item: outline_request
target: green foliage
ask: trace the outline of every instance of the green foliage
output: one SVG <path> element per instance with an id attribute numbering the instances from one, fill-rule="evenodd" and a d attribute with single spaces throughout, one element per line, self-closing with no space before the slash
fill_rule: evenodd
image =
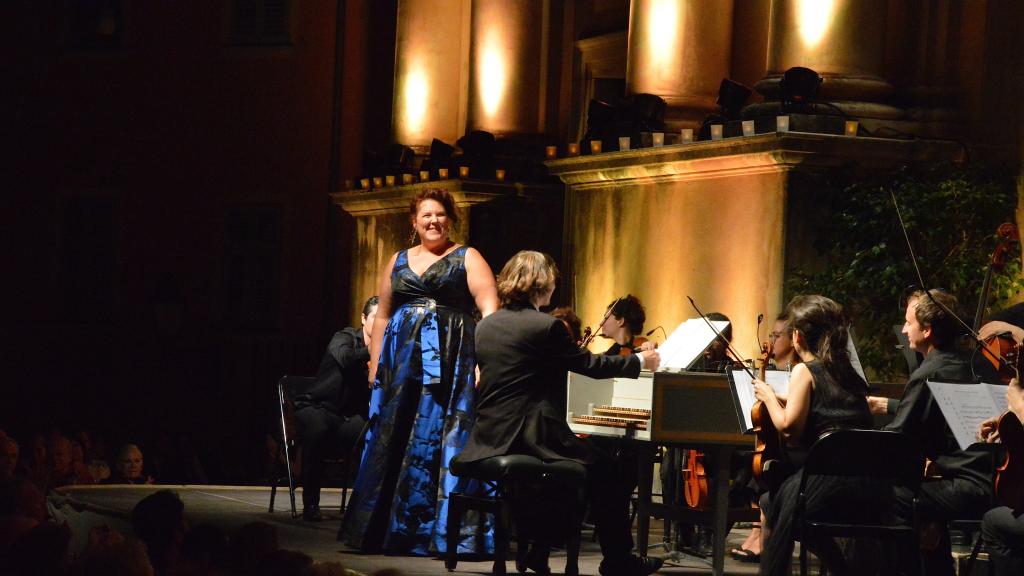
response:
<path id="1" fill-rule="evenodd" d="M 926 287 L 941 287 L 958 296 L 961 317 L 970 325 L 992 252 L 996 245 L 996 230 L 1000 223 L 1013 221 L 1018 200 L 1014 180 L 1001 172 L 981 167 L 933 166 L 865 176 L 838 170 L 828 175 L 825 193 L 818 195 L 825 204 L 825 218 L 818 219 L 815 248 L 823 261 L 795 271 L 787 281 L 787 294 L 814 293 L 825 294 L 846 306 L 854 322 L 859 353 L 872 378 L 893 379 L 906 372 L 906 366 L 896 349 L 891 326 L 903 323 L 902 301 L 908 287 L 919 283 L 893 203 L 893 194 L 898 204 Z M 998 310 L 1024 291 L 1019 246 L 1011 247 L 1004 270 L 993 277 L 989 308 Z"/>

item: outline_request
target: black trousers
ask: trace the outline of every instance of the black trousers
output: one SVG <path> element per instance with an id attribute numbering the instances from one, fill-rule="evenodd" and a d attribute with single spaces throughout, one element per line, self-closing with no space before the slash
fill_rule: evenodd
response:
<path id="1" fill-rule="evenodd" d="M 616 453 L 612 454 L 604 450 L 593 450 L 595 462 L 587 467 L 590 510 L 591 518 L 595 525 L 604 559 L 612 563 L 619 562 L 631 555 L 634 544 L 629 509 L 630 498 L 637 485 L 638 454 L 635 448 L 625 443 L 615 447 Z"/>
<path id="2" fill-rule="evenodd" d="M 956 478 L 923 482 L 919 492 L 918 516 L 919 522 L 934 521 L 940 523 L 940 539 L 937 547 L 933 550 L 922 550 L 922 562 L 923 576 L 953 576 L 954 570 L 950 539 L 946 522 L 953 519 L 979 519 L 990 505 L 991 498 L 990 490 L 971 482 Z M 895 515 L 900 522 L 907 522 L 911 519 L 913 495 L 910 490 L 901 487 L 895 489 Z"/>
<path id="3" fill-rule="evenodd" d="M 997 576 L 1018 576 L 1024 573 L 1024 510 L 1016 511 L 1008 507 L 1003 506 L 992 509 L 984 515 L 981 529 L 993 563 Z"/>
<path id="4" fill-rule="evenodd" d="M 304 507 L 319 505 L 324 469 L 324 459 L 331 456 L 349 456 L 366 422 L 362 416 L 358 415 L 346 418 L 317 406 L 308 405 L 297 407 L 294 414 L 299 427 L 302 449 L 302 477 L 303 493 L 302 498 Z"/>

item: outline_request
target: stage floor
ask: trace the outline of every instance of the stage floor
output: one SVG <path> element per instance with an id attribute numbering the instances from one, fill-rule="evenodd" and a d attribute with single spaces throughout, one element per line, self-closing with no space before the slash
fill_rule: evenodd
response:
<path id="1" fill-rule="evenodd" d="M 396 568 L 411 576 L 447 574 L 442 561 L 433 558 L 366 555 L 347 550 L 335 540 L 340 521 L 339 509 L 340 490 L 323 490 L 322 504 L 336 504 L 333 508 L 321 508 L 327 520 L 318 524 L 291 518 L 287 490 L 278 490 L 274 513 L 268 513 L 270 489 L 262 487 L 214 486 L 80 486 L 61 489 L 65 499 L 58 496 L 51 499 L 60 514 L 66 517 L 75 535 L 72 547 L 75 552 L 83 549 L 90 527 L 105 524 L 130 534 L 130 512 L 139 500 L 160 489 L 175 490 L 185 503 L 185 509 L 190 525 L 208 523 L 221 527 L 230 533 L 242 525 L 255 521 L 265 521 L 277 527 L 281 548 L 300 550 L 319 561 L 337 561 L 356 574 L 368 574 L 384 568 Z M 597 575 L 601 556 L 598 545 L 585 538 L 579 564 L 581 575 Z M 710 567 L 691 557 L 679 566 L 667 566 L 658 573 L 671 575 L 710 574 Z M 472 562 L 460 560 L 455 574 L 490 574 L 492 562 Z M 757 574 L 757 564 L 741 563 L 727 557 L 725 563 L 726 575 Z M 727 549 L 738 546 L 749 533 L 749 529 L 735 529 L 729 535 Z M 558 575 L 564 568 L 564 551 L 552 553 L 551 568 Z M 659 522 L 652 522 L 651 542 L 661 542 L 662 536 Z M 507 566 L 508 574 L 516 574 L 513 561 L 508 561 Z M 659 548 L 651 551 L 652 556 L 665 553 Z"/>

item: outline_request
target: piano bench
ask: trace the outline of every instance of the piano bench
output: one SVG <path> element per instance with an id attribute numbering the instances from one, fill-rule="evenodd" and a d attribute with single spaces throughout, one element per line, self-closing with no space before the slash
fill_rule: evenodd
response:
<path id="1" fill-rule="evenodd" d="M 569 576 L 577 576 L 580 541 L 580 533 L 585 505 L 585 499 L 579 497 L 579 491 L 585 486 L 587 478 L 586 468 L 581 464 L 570 461 L 545 462 L 533 456 L 515 454 L 492 457 L 470 463 L 460 462 L 457 455 L 449 464 L 449 472 L 458 477 L 475 479 L 494 485 L 494 497 L 469 496 L 454 491 L 449 495 L 447 521 L 447 550 L 445 556 L 445 565 L 449 572 L 457 567 L 457 549 L 462 519 L 468 510 L 494 514 L 494 534 L 495 550 L 492 574 L 504 576 L 510 536 L 509 532 L 516 498 L 515 485 L 521 483 L 547 485 L 569 491 L 576 497 L 577 502 L 573 509 L 573 524 L 567 536 L 566 548 L 567 556 L 565 574 Z M 517 565 L 525 561 L 526 542 L 520 537 L 517 558 Z"/>

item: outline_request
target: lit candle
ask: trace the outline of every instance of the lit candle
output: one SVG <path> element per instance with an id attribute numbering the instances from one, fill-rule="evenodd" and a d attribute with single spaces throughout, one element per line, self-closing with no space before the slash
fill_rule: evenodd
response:
<path id="1" fill-rule="evenodd" d="M 590 145 L 591 153 L 596 154 L 601 153 L 602 149 L 602 140 L 591 140 Z"/>
<path id="2" fill-rule="evenodd" d="M 438 171 L 439 175 L 439 179 L 443 180 L 448 179 L 449 175 L 449 170 L 446 168 L 439 168 Z"/>
<path id="3" fill-rule="evenodd" d="M 344 179 L 343 189 L 352 189 L 354 186 L 354 181 L 350 179 L 346 179 L 345 181 Z"/>
<path id="4" fill-rule="evenodd" d="M 366 189 L 370 188 L 370 179 L 368 178 L 363 178 L 358 182 L 360 182 L 360 186 L 362 189 Z"/>
<path id="5" fill-rule="evenodd" d="M 424 182 L 429 181 L 429 177 L 430 175 L 429 171 L 421 170 L 419 173 L 419 177 L 421 182 Z"/>
<path id="6" fill-rule="evenodd" d="M 495 172 L 495 177 L 497 181 L 504 181 L 505 179 L 506 171 L 503 169 L 496 169 Z"/>
<path id="7" fill-rule="evenodd" d="M 776 116 L 776 127 L 778 132 L 789 132 L 789 126 L 790 116 Z"/>
<path id="8" fill-rule="evenodd" d="M 858 129 L 859 125 L 858 121 L 846 121 L 845 126 L 844 135 L 852 137 L 856 137 L 858 133 Z"/>
<path id="9" fill-rule="evenodd" d="M 402 176 L 402 181 L 403 185 L 407 185 L 412 184 L 413 180 L 413 175 L 410 173 L 403 173 Z"/>
<path id="10" fill-rule="evenodd" d="M 664 138 L 665 134 L 662 132 L 653 132 L 652 135 L 652 147 L 660 147 L 664 145 Z"/>
<path id="11" fill-rule="evenodd" d="M 630 137 L 626 136 L 626 137 L 618 137 L 619 149 L 621 151 L 626 151 L 630 150 Z"/>
<path id="12" fill-rule="evenodd" d="M 570 156 L 579 156 L 579 143 L 569 143 L 567 146 L 567 154 Z"/>
<path id="13" fill-rule="evenodd" d="M 710 127 L 711 140 L 722 140 L 723 136 L 723 124 L 712 124 Z"/>
<path id="14" fill-rule="evenodd" d="M 755 135 L 755 128 L 753 120 L 743 120 L 742 123 L 742 131 L 744 136 L 751 136 Z"/>
<path id="15" fill-rule="evenodd" d="M 372 178 L 374 188 L 379 188 L 383 186 L 383 178 L 379 177 L 373 177 L 373 180 Z"/>
<path id="16" fill-rule="evenodd" d="M 683 128 L 680 133 L 682 143 L 688 143 L 693 142 L 693 128 Z"/>
<path id="17" fill-rule="evenodd" d="M 468 166 L 460 166 L 459 169 L 459 176 L 464 179 L 469 177 L 469 170 L 470 170 Z"/>
<path id="18" fill-rule="evenodd" d="M 385 180 L 386 186 L 391 187 L 395 185 L 396 181 L 396 179 L 394 175 L 386 175 Z"/>
<path id="19" fill-rule="evenodd" d="M 545 155 L 547 159 L 557 159 L 557 146 L 546 146 L 545 151 Z"/>

